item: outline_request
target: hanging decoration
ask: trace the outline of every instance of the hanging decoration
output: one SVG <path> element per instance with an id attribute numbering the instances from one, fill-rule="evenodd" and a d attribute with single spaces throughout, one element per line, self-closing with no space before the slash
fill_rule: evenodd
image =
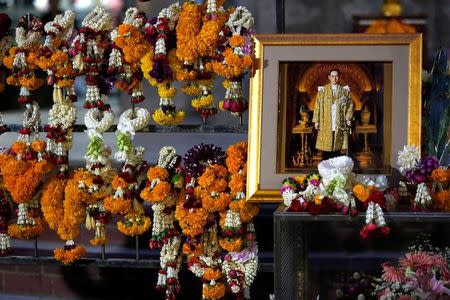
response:
<path id="1" fill-rule="evenodd" d="M 86 156 L 86 171 L 80 171 L 79 176 L 92 180 L 79 180 L 79 189 L 90 196 L 83 201 L 87 204 L 86 213 L 86 228 L 95 230 L 94 238 L 90 242 L 94 245 L 102 245 L 106 244 L 105 225 L 109 220 L 109 213 L 104 209 L 103 200 L 112 193 L 110 185 L 114 175 L 109 158 L 111 151 L 109 147 L 105 145 L 102 134 L 110 128 L 114 120 L 114 115 L 106 101 L 110 86 L 110 78 L 105 77 L 108 68 L 107 64 L 111 47 L 109 36 L 113 26 L 111 15 L 102 8 L 96 6 L 85 18 L 82 23 L 82 27 L 72 43 L 75 50 L 75 56 L 73 62 L 74 69 L 80 74 L 86 74 L 87 92 L 84 107 L 88 109 L 84 119 L 90 141 L 88 145 Z"/>
<path id="2" fill-rule="evenodd" d="M 152 115 L 154 121 L 160 125 L 176 125 L 183 122 L 185 116 L 184 111 L 177 111 L 173 101 L 177 91 L 173 84 L 174 80 L 177 76 L 178 71 L 176 67 L 179 63 L 175 55 L 176 37 L 175 32 L 175 28 L 180 14 L 181 8 L 178 3 L 174 3 L 160 12 L 157 18 L 151 18 L 145 27 L 146 37 L 153 46 L 154 51 L 148 53 L 143 59 L 143 66 L 144 76 L 149 80 L 150 84 L 157 87 L 157 91 L 160 98 L 159 107 Z"/>
<path id="3" fill-rule="evenodd" d="M 225 96 L 223 100 L 219 102 L 219 106 L 222 110 L 226 110 L 232 113 L 232 115 L 240 117 L 244 111 L 248 109 L 248 101 L 243 97 L 242 84 L 242 79 L 245 74 L 251 67 L 253 62 L 252 35 L 252 28 L 254 24 L 254 19 L 250 12 L 245 7 L 239 6 L 230 14 L 224 26 L 219 34 L 221 38 L 221 42 L 218 48 L 219 55 L 216 55 L 214 60 L 206 65 L 207 69 L 227 79 L 222 83 L 226 90 Z"/>
<path id="4" fill-rule="evenodd" d="M 158 278 L 156 288 L 165 295 L 165 299 L 175 299 L 176 295 L 180 293 L 181 288 L 178 277 L 178 274 L 181 267 L 181 237 L 175 222 L 175 208 L 177 204 L 184 196 L 182 189 L 184 188 L 184 176 L 182 168 L 180 167 L 181 157 L 176 153 L 176 149 L 171 146 L 166 146 L 160 149 L 158 162 L 157 166 L 150 168 L 147 174 L 148 183 L 141 193 L 141 197 L 146 201 L 152 203 L 153 217 L 152 237 L 149 243 L 151 249 L 160 248 L 160 260 L 161 268 L 158 274 Z"/>
<path id="5" fill-rule="evenodd" d="M 44 158 L 46 143 L 38 138 L 40 122 L 39 104 L 31 98 L 31 91 L 38 89 L 44 81 L 36 77 L 35 71 L 38 67 L 35 61 L 38 54 L 39 44 L 41 38 L 42 24 L 41 20 L 31 15 L 20 17 L 16 31 L 16 39 L 17 47 L 12 47 L 9 51 L 9 55 L 3 59 L 4 65 L 11 70 L 11 74 L 7 79 L 7 84 L 20 86 L 20 94 L 18 102 L 27 105 L 24 114 L 23 126 L 19 131 L 19 136 L 8 152 L 0 155 L 0 167 L 5 187 L 18 207 L 16 224 L 9 225 L 8 232 L 13 237 L 29 239 L 37 237 L 43 230 L 40 216 L 37 189 L 44 175 L 51 171 L 53 165 Z"/>

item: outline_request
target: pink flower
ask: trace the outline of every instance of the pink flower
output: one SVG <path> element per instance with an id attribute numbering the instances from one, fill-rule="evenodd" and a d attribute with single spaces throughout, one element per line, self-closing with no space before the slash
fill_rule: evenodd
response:
<path id="1" fill-rule="evenodd" d="M 382 279 L 389 282 L 401 282 L 405 279 L 404 272 L 402 269 L 397 268 L 390 263 L 388 262 L 382 264 L 383 269 L 382 274 Z"/>
<path id="2" fill-rule="evenodd" d="M 405 258 L 399 260 L 400 265 L 403 267 L 408 268 L 408 267 L 412 269 L 412 270 L 416 270 L 422 268 L 429 269 L 427 268 L 433 266 L 433 262 L 432 258 L 428 253 L 421 251 L 415 251 L 417 252 L 413 252 L 407 253 L 405 254 Z"/>

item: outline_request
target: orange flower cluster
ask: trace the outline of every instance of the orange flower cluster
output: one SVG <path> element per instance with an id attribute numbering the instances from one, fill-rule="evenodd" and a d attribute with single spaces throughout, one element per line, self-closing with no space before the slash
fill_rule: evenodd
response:
<path id="1" fill-rule="evenodd" d="M 221 76 L 228 78 L 234 78 L 238 77 L 247 71 L 251 66 L 253 62 L 251 56 L 247 55 L 241 55 L 235 54 L 231 48 L 227 48 L 223 53 L 224 58 L 223 62 L 218 61 L 214 61 L 206 64 L 206 68 L 211 71 Z"/>
<path id="2" fill-rule="evenodd" d="M 376 21 L 365 30 L 365 33 L 415 33 L 416 29 L 412 26 L 404 23 L 400 20 L 396 18 L 392 18 L 388 20 L 378 20 Z"/>
<path id="3" fill-rule="evenodd" d="M 172 70 L 173 74 L 173 78 L 178 81 L 185 81 L 194 80 L 197 76 L 197 71 L 195 70 L 189 70 L 185 68 L 183 68 L 183 65 L 181 61 L 177 58 L 176 53 L 177 49 L 171 49 L 168 54 L 168 58 L 170 69 Z"/>
<path id="4" fill-rule="evenodd" d="M 57 233 L 62 240 L 73 240 L 79 235 L 80 231 L 79 227 L 83 222 L 85 218 L 85 206 L 82 199 L 87 199 L 90 197 L 88 193 L 80 189 L 78 186 L 80 178 L 86 178 L 84 170 L 80 169 L 75 172 L 75 173 L 67 182 L 64 191 L 64 196 L 63 201 L 53 201 L 49 207 L 45 209 L 48 212 L 44 215 L 49 222 L 55 222 L 57 219 L 59 223 L 56 229 Z M 63 210 L 63 214 L 58 214 L 61 210 L 61 205 Z M 50 193 L 49 189 L 48 193 Z"/>
<path id="5" fill-rule="evenodd" d="M 449 190 L 445 190 L 437 192 L 431 195 L 434 201 L 437 208 L 442 210 L 445 211 L 450 211 L 450 191 Z"/>
<path id="6" fill-rule="evenodd" d="M 364 202 L 369 198 L 370 194 L 370 190 L 361 184 L 358 184 L 353 187 L 353 194 L 356 198 L 362 202 Z"/>
<path id="7" fill-rule="evenodd" d="M 229 38 L 229 43 L 233 48 L 237 47 L 241 47 L 243 46 L 245 42 L 245 38 L 243 36 L 239 35 L 233 35 L 233 36 Z"/>
<path id="8" fill-rule="evenodd" d="M 184 243 L 182 247 L 182 251 L 184 255 L 186 255 L 190 257 L 194 257 L 200 255 L 202 255 L 203 251 L 203 248 L 201 243 L 194 243 L 190 242 L 192 243 Z"/>
<path id="9" fill-rule="evenodd" d="M 131 236 L 141 235 L 149 229 L 151 225 L 151 221 L 149 217 L 143 215 L 133 214 L 128 214 L 125 218 L 125 222 L 120 221 L 116 223 L 119 230 L 119 231 L 126 235 Z"/>
<path id="10" fill-rule="evenodd" d="M 22 86 L 27 88 L 30 90 L 36 90 L 44 84 L 44 81 L 36 77 L 34 72 L 38 67 L 37 63 L 39 47 L 32 47 L 26 52 L 16 47 L 9 48 L 9 55 L 5 56 L 3 60 L 3 64 L 9 69 L 13 71 L 13 75 L 12 75 L 7 78 L 7 82 L 9 85 Z M 27 65 L 23 69 L 18 72 L 13 65 L 15 58 L 20 52 L 24 52 Z"/>
<path id="11" fill-rule="evenodd" d="M 209 193 L 218 192 L 224 192 L 228 185 L 227 180 L 227 173 L 228 175 L 227 169 L 223 166 L 217 164 L 213 164 L 215 165 L 208 166 L 203 173 L 198 179 L 198 183 L 201 188 Z"/>
<path id="12" fill-rule="evenodd" d="M 232 145 L 227 149 L 226 154 L 227 154 L 226 163 L 228 169 L 230 173 L 237 173 L 241 170 L 245 170 L 246 172 L 246 166 L 248 146 L 247 142 L 243 141 L 236 144 Z"/>
<path id="13" fill-rule="evenodd" d="M 243 243 L 242 239 L 238 238 L 239 239 L 223 239 L 219 240 L 219 243 L 221 247 L 227 251 L 231 252 L 235 252 L 240 251 L 243 245 Z"/>
<path id="14" fill-rule="evenodd" d="M 193 38 L 196 38 L 198 56 L 202 57 L 206 56 L 208 57 L 213 56 L 215 51 L 216 51 L 219 38 L 220 38 L 219 33 L 222 28 L 228 17 L 225 12 L 218 12 L 216 18 L 212 18 L 203 23 L 203 25 L 198 36 L 193 36 Z"/>
<path id="15" fill-rule="evenodd" d="M 204 285 L 202 292 L 202 297 L 203 295 L 204 299 L 212 299 L 210 300 L 222 299 L 225 295 L 226 289 L 224 284 L 220 283 L 216 283 L 215 285 Z"/>
<path id="16" fill-rule="evenodd" d="M 103 237 L 96 237 L 90 240 L 90 244 L 94 246 L 101 246 L 106 244 L 107 243 L 107 239 Z"/>
<path id="17" fill-rule="evenodd" d="M 24 225 L 12 224 L 8 226 L 8 234 L 12 237 L 22 239 L 33 239 L 37 237 L 42 233 L 44 229 L 42 220 L 39 218 L 33 218 L 34 222 L 35 220 L 35 225 Z"/>
<path id="18" fill-rule="evenodd" d="M 67 179 L 54 176 L 47 181 L 42 190 L 41 201 L 41 209 L 45 219 L 48 224 L 50 229 L 56 231 L 61 221 L 61 216 L 64 216 L 64 211 L 63 202 L 65 194 L 65 190 L 67 182 Z"/>
<path id="19" fill-rule="evenodd" d="M 196 60 L 198 56 L 197 45 L 197 37 L 200 33 L 201 27 L 200 29 L 202 16 L 201 6 L 194 2 L 188 1 L 183 4 L 178 21 L 176 28 L 177 45 L 176 52 L 176 56 L 180 61 L 185 62 L 192 64 Z"/>
<path id="20" fill-rule="evenodd" d="M 236 201 L 232 201 L 229 206 L 231 210 L 238 212 L 239 212 L 240 216 L 240 219 L 242 223 L 246 223 L 252 220 L 259 212 L 259 208 L 257 204 L 247 202 L 245 199 L 243 199 Z"/>
<path id="21" fill-rule="evenodd" d="M 143 200 L 150 202 L 160 202 L 166 200 L 168 196 L 171 196 L 172 186 L 167 180 L 169 176 L 169 174 L 167 170 L 158 166 L 149 169 L 147 173 L 148 183 L 146 187 L 142 190 L 140 195 Z M 155 180 L 158 182 L 151 189 L 151 183 Z"/>
<path id="22" fill-rule="evenodd" d="M 206 209 L 202 208 L 195 209 L 195 211 L 184 209 L 182 205 L 177 205 L 175 212 L 175 216 L 178 221 L 184 235 L 193 237 L 202 234 L 208 218 L 208 212 Z"/>
<path id="23" fill-rule="evenodd" d="M 124 55 L 124 61 L 128 64 L 133 67 L 131 72 L 133 72 L 139 69 L 138 63 L 143 56 L 149 51 L 150 45 L 138 28 L 132 25 L 128 24 L 122 24 L 118 26 L 118 36 L 114 39 L 114 43 L 121 49 Z"/>
<path id="24" fill-rule="evenodd" d="M 206 269 L 202 277 L 203 277 L 204 280 L 208 280 L 209 281 L 213 280 L 217 281 L 222 277 L 222 273 L 219 269 L 207 268 Z"/>
<path id="25" fill-rule="evenodd" d="M 198 184 L 200 185 L 195 188 L 195 195 L 202 200 L 202 207 L 211 212 L 219 212 L 225 210 L 228 206 L 231 200 L 231 195 L 225 192 L 228 186 L 227 177 L 228 173 L 226 168 L 220 165 L 215 164 L 207 167 L 202 175 L 198 179 Z"/>
<path id="26" fill-rule="evenodd" d="M 108 196 L 108 197 L 104 199 L 103 205 L 106 211 L 108 211 L 114 214 L 118 214 L 123 215 L 129 214 L 133 209 L 132 201 L 130 199 L 126 199 L 122 197 L 119 197 L 115 198 L 112 196 Z"/>
<path id="27" fill-rule="evenodd" d="M 431 175 L 431 179 L 438 182 L 442 183 L 446 183 L 450 182 L 450 169 L 447 169 L 440 168 L 433 170 Z"/>
<path id="28" fill-rule="evenodd" d="M 13 199 L 17 203 L 26 203 L 30 201 L 35 194 L 37 188 L 43 176 L 52 170 L 52 164 L 44 160 L 40 161 L 34 160 L 18 160 L 15 155 L 3 154 L 0 157 L 0 170 L 4 180 L 4 184 L 6 188 L 10 193 Z M 13 151 L 18 150 L 17 154 L 22 155 L 25 151 L 22 142 L 18 142 L 13 145 Z"/>
<path id="29" fill-rule="evenodd" d="M 64 248 L 58 248 L 54 250 L 54 255 L 55 259 L 62 262 L 66 265 L 78 260 L 86 254 L 86 250 L 84 247 L 80 246 L 76 246 L 76 247 L 69 250 L 65 250 Z"/>

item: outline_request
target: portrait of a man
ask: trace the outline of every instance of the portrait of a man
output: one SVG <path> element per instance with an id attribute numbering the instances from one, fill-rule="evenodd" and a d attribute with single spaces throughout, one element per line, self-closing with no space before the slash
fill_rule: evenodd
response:
<path id="1" fill-rule="evenodd" d="M 389 147 L 390 135 L 390 112 L 384 109 L 391 106 L 391 87 L 389 83 L 392 79 L 392 64 L 387 62 L 282 62 L 280 66 L 280 108 L 279 153 L 281 158 L 278 168 L 279 172 L 314 171 L 321 160 L 343 155 L 349 155 L 355 161 L 358 171 L 370 173 L 384 173 L 389 172 L 389 151 L 384 151 Z"/>
<path id="2" fill-rule="evenodd" d="M 340 154 L 347 154 L 348 150 L 348 137 L 350 133 L 353 117 L 354 105 L 350 96 L 350 89 L 348 85 L 343 86 L 338 83 L 340 74 L 338 70 L 333 69 L 329 73 L 328 77 L 329 81 L 328 85 L 318 87 L 318 95 L 315 103 L 312 121 L 314 124 L 314 128 L 318 131 L 315 148 L 320 151 L 331 152 L 340 152 Z"/>

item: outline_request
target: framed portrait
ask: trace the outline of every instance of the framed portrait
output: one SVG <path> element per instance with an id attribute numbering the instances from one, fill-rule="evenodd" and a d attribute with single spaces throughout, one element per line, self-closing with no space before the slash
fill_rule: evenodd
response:
<path id="1" fill-rule="evenodd" d="M 311 34 L 278 35 L 261 34 L 255 36 L 255 46 L 256 66 L 250 82 L 249 144 L 247 187 L 247 197 L 249 201 L 264 202 L 280 202 L 279 188 L 284 178 L 317 171 L 317 165 L 322 160 L 341 155 L 349 155 L 355 163 L 354 172 L 361 174 L 379 174 L 392 175 L 396 168 L 397 153 L 407 144 L 420 146 L 421 136 L 421 69 L 422 47 L 421 34 Z"/>

